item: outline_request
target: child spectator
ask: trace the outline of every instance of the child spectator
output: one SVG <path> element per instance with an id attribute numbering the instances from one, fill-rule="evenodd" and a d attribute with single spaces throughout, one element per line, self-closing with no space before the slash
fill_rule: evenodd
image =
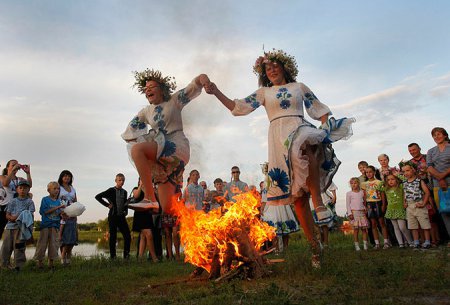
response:
<path id="1" fill-rule="evenodd" d="M 203 210 L 204 190 L 202 186 L 198 183 L 200 176 L 199 171 L 194 169 L 190 172 L 189 177 L 189 183 L 184 190 L 183 194 L 183 198 L 185 201 L 186 206 L 190 207 L 196 210 Z"/>
<path id="2" fill-rule="evenodd" d="M 414 248 L 420 248 L 419 235 L 419 225 L 423 229 L 425 237 L 425 241 L 422 246 L 425 250 L 431 247 L 430 238 L 430 232 L 431 226 L 427 209 L 425 207 L 430 195 L 430 193 L 425 183 L 421 179 L 416 176 L 415 169 L 415 164 L 409 161 L 399 163 L 406 179 L 403 183 L 404 187 L 404 206 L 407 210 L 408 229 L 412 230 L 414 241 Z"/>
<path id="3" fill-rule="evenodd" d="M 123 189 L 125 178 L 123 174 L 120 173 L 116 175 L 115 181 L 116 185 L 96 195 L 95 199 L 104 206 L 109 208 L 108 218 L 110 238 L 109 239 L 110 255 L 111 259 L 116 258 L 117 229 L 119 229 L 124 239 L 124 249 L 123 258 L 129 258 L 131 239 L 130 229 L 126 220 L 126 216 L 128 212 L 126 204 L 127 196 L 127 191 Z"/>
<path id="4" fill-rule="evenodd" d="M 369 164 L 365 161 L 360 161 L 358 164 L 358 169 L 361 173 L 361 174 L 358 178 L 361 184 L 366 181 L 367 181 L 366 172 L 366 170 Z"/>
<path id="5" fill-rule="evenodd" d="M 58 198 L 60 187 L 57 182 L 50 182 L 47 187 L 47 190 L 50 196 L 43 197 L 41 201 L 39 212 L 42 217 L 39 236 L 34 257 L 37 262 L 38 268 L 42 268 L 46 250 L 48 247 L 48 256 L 49 268 L 54 268 L 53 262 L 58 256 L 58 239 L 61 216 L 60 217 L 61 211 L 60 209 L 65 207 Z"/>
<path id="6" fill-rule="evenodd" d="M 350 223 L 353 228 L 355 250 L 360 252 L 359 239 L 359 230 L 363 231 L 362 232 L 363 240 L 363 244 L 364 250 L 368 250 L 368 241 L 367 239 L 369 223 L 366 215 L 367 211 L 366 209 L 364 192 L 360 188 L 360 181 L 359 177 L 354 177 L 350 179 L 350 183 L 351 191 L 347 192 L 346 197 L 346 205 L 348 218 L 350 219 Z"/>
<path id="7" fill-rule="evenodd" d="M 225 201 L 224 194 L 224 189 L 223 191 L 224 186 L 223 182 L 221 178 L 217 178 L 214 180 L 214 184 L 215 190 L 211 191 L 210 194 L 211 199 L 210 206 L 210 210 L 212 210 L 223 207 L 223 205 Z"/>
<path id="8" fill-rule="evenodd" d="M 32 239 L 32 234 L 31 230 L 33 223 L 33 215 L 35 208 L 33 200 L 29 198 L 30 185 L 28 181 L 22 180 L 18 182 L 16 191 L 18 195 L 10 201 L 6 211 L 6 217 L 8 221 L 5 230 L 4 238 L 1 250 L 2 267 L 9 267 L 11 254 L 14 252 L 15 271 L 19 271 L 26 261 L 25 253 L 27 240 Z"/>
<path id="9" fill-rule="evenodd" d="M 447 231 L 448 235 L 450 235 L 450 193 L 448 190 L 448 186 L 445 180 L 441 179 L 439 182 L 440 188 L 438 191 L 439 203 L 439 211 L 443 220 L 445 226 Z M 450 241 L 449 241 L 447 246 L 450 247 Z"/>
<path id="10" fill-rule="evenodd" d="M 390 244 L 382 210 L 382 203 L 380 191 L 382 185 L 382 181 L 375 179 L 375 174 L 376 170 L 374 166 L 369 165 L 366 170 L 367 181 L 361 184 L 361 188 L 364 190 L 368 213 L 368 217 L 370 220 L 375 243 L 375 249 L 379 249 L 380 247 L 378 230 L 377 225 L 379 224 L 381 228 L 384 239 L 384 244 L 383 248 L 386 249 L 390 247 Z"/>
<path id="11" fill-rule="evenodd" d="M 406 211 L 403 205 L 404 201 L 404 193 L 403 186 L 395 175 L 389 173 L 386 177 L 386 184 L 384 187 L 384 192 L 382 192 L 383 210 L 386 211 L 385 217 L 390 220 L 394 228 L 396 238 L 398 242 L 400 248 L 404 248 L 405 246 L 404 242 L 406 241 L 411 247 L 413 244 L 410 232 L 407 227 L 406 218 Z"/>

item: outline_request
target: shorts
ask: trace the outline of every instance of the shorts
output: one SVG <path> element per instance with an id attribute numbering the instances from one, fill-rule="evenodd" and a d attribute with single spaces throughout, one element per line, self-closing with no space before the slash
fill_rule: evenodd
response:
<path id="1" fill-rule="evenodd" d="M 183 185 L 183 175 L 185 167 L 185 162 L 176 157 L 163 157 L 159 158 L 157 163 L 153 167 L 153 176 L 152 176 L 154 184 L 165 183 L 169 182 L 176 187 L 175 193 L 180 193 Z"/>
<path id="2" fill-rule="evenodd" d="M 371 219 L 376 219 L 381 218 L 385 215 L 382 212 L 382 201 L 377 201 L 373 202 L 367 202 L 368 210 L 368 218 Z"/>
<path id="3" fill-rule="evenodd" d="M 431 225 L 430 222 L 427 208 L 425 206 L 422 208 L 418 208 L 415 206 L 417 202 L 410 201 L 409 203 L 408 201 L 407 211 L 407 215 L 408 229 L 412 230 L 416 230 L 419 229 L 419 224 L 421 229 L 431 229 Z"/>

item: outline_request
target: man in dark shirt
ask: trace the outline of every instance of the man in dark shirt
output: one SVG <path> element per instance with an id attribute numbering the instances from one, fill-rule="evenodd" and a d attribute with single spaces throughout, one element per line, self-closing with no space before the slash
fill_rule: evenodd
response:
<path id="1" fill-rule="evenodd" d="M 116 256 L 117 228 L 119 229 L 123 236 L 124 240 L 124 258 L 128 258 L 130 250 L 131 238 L 130 230 L 126 220 L 127 211 L 128 207 L 126 206 L 127 196 L 127 191 L 122 188 L 126 179 L 123 174 L 119 173 L 115 177 L 116 186 L 110 188 L 103 192 L 102 192 L 95 196 L 96 200 L 109 209 L 108 217 L 110 238 L 109 238 L 110 256 L 113 260 Z"/>

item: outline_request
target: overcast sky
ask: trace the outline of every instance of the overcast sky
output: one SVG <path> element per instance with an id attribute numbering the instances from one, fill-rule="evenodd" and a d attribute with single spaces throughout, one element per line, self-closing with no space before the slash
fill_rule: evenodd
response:
<path id="1" fill-rule="evenodd" d="M 449 130 L 450 94 L 450 1 L 440 1 L 220 1 L 15 1 L 1 0 L 0 5 L 0 169 L 10 158 L 31 166 L 34 198 L 37 208 L 42 197 L 47 195 L 46 186 L 49 181 L 56 180 L 62 170 L 69 169 L 73 174 L 79 201 L 87 206 L 86 212 L 79 218 L 79 222 L 96 221 L 107 216 L 107 210 L 94 200 L 94 196 L 114 184 L 115 173 L 122 172 L 126 177 L 125 188 L 130 191 L 137 182 L 137 175 L 128 158 L 125 144 L 120 136 L 131 118 L 147 103 L 146 99 L 131 87 L 134 81 L 132 71 L 154 68 L 176 78 L 179 90 L 200 73 L 205 73 L 231 98 L 244 98 L 257 89 L 257 78 L 252 71 L 252 66 L 264 47 L 282 49 L 296 57 L 300 71 L 298 80 L 309 86 L 323 103 L 329 105 L 336 117 L 355 117 L 354 135 L 350 140 L 336 143 L 334 147 L 342 165 L 334 180 L 338 187 L 338 214 L 345 214 L 345 195 L 350 177 L 358 175 L 357 162 L 364 159 L 378 167 L 377 156 L 382 153 L 389 154 L 392 166 L 408 156 L 407 145 L 412 142 L 419 143 L 424 153 L 434 145 L 430 132 L 433 127 L 440 126 Z M 191 143 L 191 159 L 184 174 L 195 168 L 212 188 L 213 179 L 220 177 L 229 181 L 231 166 L 238 165 L 241 169 L 241 179 L 254 185 L 263 179 L 259 164 L 267 160 L 267 136 L 268 122 L 263 107 L 245 117 L 234 117 L 213 97 L 204 93 L 183 109 L 184 129 Z"/>

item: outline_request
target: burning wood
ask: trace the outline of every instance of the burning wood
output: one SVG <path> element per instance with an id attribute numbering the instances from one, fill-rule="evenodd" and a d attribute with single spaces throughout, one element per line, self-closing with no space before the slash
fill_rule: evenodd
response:
<path id="1" fill-rule="evenodd" d="M 259 197 L 253 193 L 249 192 L 235 196 L 236 202 L 226 202 L 222 209 L 216 209 L 206 213 L 187 208 L 182 201 L 175 203 L 176 214 L 180 221 L 180 233 L 181 241 L 184 246 L 185 261 L 198 267 L 192 275 L 200 275 L 203 269 L 210 273 L 209 278 L 221 280 L 241 275 L 246 278 L 260 278 L 267 273 L 265 266 L 266 262 L 260 249 L 264 242 L 275 238 L 275 229 L 258 218 L 260 202 Z"/>

